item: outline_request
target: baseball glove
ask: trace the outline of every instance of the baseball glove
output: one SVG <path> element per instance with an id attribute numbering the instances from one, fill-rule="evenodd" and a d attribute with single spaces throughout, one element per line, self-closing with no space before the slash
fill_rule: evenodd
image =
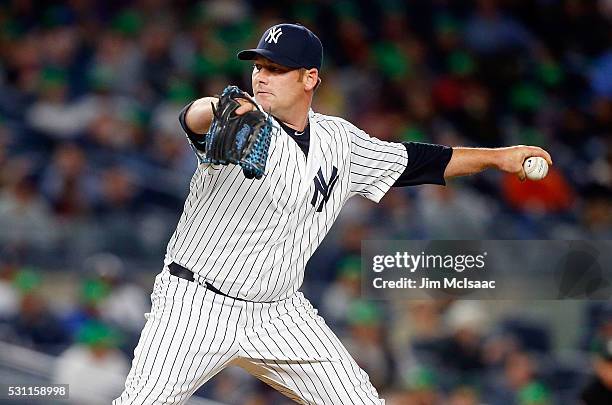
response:
<path id="1" fill-rule="evenodd" d="M 263 112 L 250 95 L 235 86 L 228 86 L 223 91 L 215 108 L 213 104 L 213 120 L 209 131 L 205 137 L 205 144 L 206 156 L 203 162 L 223 165 L 234 164 L 240 165 L 245 176 L 250 179 L 254 178 L 259 179 L 265 174 L 265 169 L 273 126 L 271 121 L 271 117 Z M 241 115 L 234 114 L 240 104 L 236 99 L 243 99 L 253 104 L 256 109 Z"/>

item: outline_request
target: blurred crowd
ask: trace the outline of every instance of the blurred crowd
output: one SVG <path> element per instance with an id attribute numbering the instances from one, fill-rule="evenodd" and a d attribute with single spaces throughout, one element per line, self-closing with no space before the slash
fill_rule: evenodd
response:
<path id="1" fill-rule="evenodd" d="M 265 28 L 277 21 L 300 21 L 319 34 L 324 45 L 323 84 L 315 98 L 316 111 L 343 116 L 378 138 L 399 141 L 421 141 L 470 146 L 539 145 L 551 151 L 555 164 L 545 181 L 519 183 L 513 176 L 491 173 L 455 181 L 449 189 L 421 187 L 394 190 L 378 210 L 367 204 L 361 221 L 376 229 L 374 216 L 406 216 L 394 222 L 393 233 L 406 238 L 603 239 L 611 237 L 612 135 L 612 6 L 610 1 L 549 0 L 399 1 L 299 1 L 288 4 L 272 1 L 190 1 L 146 0 L 126 2 L 71 1 L 42 3 L 25 0 L 0 3 L 0 230 L 0 242 L 66 262 L 78 253 L 86 255 L 103 249 L 144 258 L 163 249 L 180 211 L 195 162 L 177 123 L 179 109 L 198 96 L 217 94 L 230 82 L 250 91 L 250 65 L 236 59 L 236 51 L 253 46 Z"/>
<path id="2" fill-rule="evenodd" d="M 165 246 L 178 220 L 196 162 L 176 119 L 181 108 L 195 98 L 218 93 L 230 82 L 250 91 L 250 65 L 235 58 L 238 50 L 252 47 L 266 28 L 279 21 L 300 22 L 318 34 L 324 44 L 323 80 L 312 107 L 319 112 L 342 116 L 376 137 L 396 141 L 418 141 L 469 146 L 537 145 L 549 150 L 555 163 L 545 181 L 521 183 L 512 176 L 492 172 L 452 181 L 449 187 L 427 186 L 393 189 L 377 206 L 359 198 L 349 201 L 335 227 L 309 263 L 304 289 L 379 388 L 400 403 L 499 404 L 570 404 L 588 379 L 587 370 L 607 376 L 607 388 L 612 387 L 610 354 L 603 343 L 612 338 L 612 311 L 604 305 L 583 305 L 582 341 L 576 343 L 582 363 L 560 364 L 551 346 L 551 330 L 541 324 L 518 319 L 489 319 L 487 308 L 476 303 L 452 302 L 373 303 L 360 300 L 358 261 L 361 239 L 612 239 L 612 1 L 608 0 L 401 0 L 361 1 L 299 0 L 295 2 L 224 0 L 49 1 L 16 0 L 0 2 L 0 258 L 0 338 L 30 346 L 91 365 L 104 358 L 113 372 L 126 372 L 148 305 L 148 285 L 131 280 L 131 262 L 146 263 L 149 274 L 158 272 Z M 205 390 L 206 395 L 232 403 L 268 404 L 277 395 L 237 371 L 223 373 Z M 44 292 L 49 269 L 80 271 L 70 283 L 78 293 L 70 305 L 56 309 Z M 588 352 L 598 353 L 591 364 Z"/>

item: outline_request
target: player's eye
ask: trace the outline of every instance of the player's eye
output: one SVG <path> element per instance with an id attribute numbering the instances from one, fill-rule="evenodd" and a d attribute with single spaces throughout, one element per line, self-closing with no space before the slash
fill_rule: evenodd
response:
<path id="1" fill-rule="evenodd" d="M 263 65 L 259 63 L 254 63 L 253 66 L 254 70 L 257 72 L 261 71 L 263 69 L 267 70 L 269 73 L 274 74 L 282 74 L 288 72 L 289 70 L 278 66 L 268 65 Z"/>

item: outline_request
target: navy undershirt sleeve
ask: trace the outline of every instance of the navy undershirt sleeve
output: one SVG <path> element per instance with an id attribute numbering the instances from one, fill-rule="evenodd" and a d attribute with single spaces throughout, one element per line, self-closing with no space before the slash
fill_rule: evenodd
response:
<path id="1" fill-rule="evenodd" d="M 408 163 L 406 168 L 394 184 L 393 187 L 400 187 L 424 184 L 431 184 L 446 185 L 444 177 L 444 172 L 452 156 L 453 148 L 443 145 L 413 142 L 404 142 L 408 155 Z"/>
<path id="2" fill-rule="evenodd" d="M 203 152 L 205 152 L 205 138 L 203 134 L 198 134 L 194 132 L 187 126 L 186 119 L 186 115 L 191 105 L 196 101 L 194 100 L 182 109 L 179 115 L 179 122 L 183 130 L 191 141 L 193 143 L 194 147 Z"/>

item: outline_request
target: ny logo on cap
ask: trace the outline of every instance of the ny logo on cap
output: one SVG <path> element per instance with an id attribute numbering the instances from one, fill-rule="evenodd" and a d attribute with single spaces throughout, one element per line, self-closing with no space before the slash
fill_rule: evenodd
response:
<path id="1" fill-rule="evenodd" d="M 272 42 L 277 43 L 279 38 L 282 34 L 281 27 L 272 27 L 269 31 L 267 37 L 266 35 L 265 41 L 271 44 Z"/>

